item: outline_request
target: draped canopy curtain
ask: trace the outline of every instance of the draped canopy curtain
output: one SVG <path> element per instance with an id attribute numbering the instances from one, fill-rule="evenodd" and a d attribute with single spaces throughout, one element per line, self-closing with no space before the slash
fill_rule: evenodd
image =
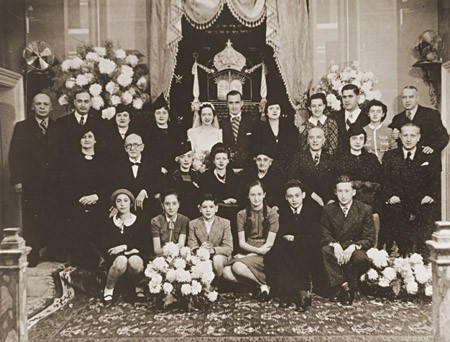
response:
<path id="1" fill-rule="evenodd" d="M 163 92 L 167 97 L 170 92 L 171 84 L 176 65 L 179 41 L 183 38 L 181 19 L 183 14 L 193 26 L 199 29 L 204 29 L 210 27 L 218 17 L 225 3 L 239 22 L 249 27 L 260 25 L 266 17 L 266 43 L 274 49 L 274 56 L 291 103 L 297 110 L 313 76 L 312 63 L 312 53 L 310 43 L 310 30 L 307 0 L 164 0 L 150 0 L 149 56 L 151 91 L 152 102 Z"/>

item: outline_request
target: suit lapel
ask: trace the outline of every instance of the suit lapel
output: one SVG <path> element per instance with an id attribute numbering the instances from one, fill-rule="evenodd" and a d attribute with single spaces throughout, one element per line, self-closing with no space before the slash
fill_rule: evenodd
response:
<path id="1" fill-rule="evenodd" d="M 234 146 L 235 144 L 234 138 L 230 121 L 229 117 L 228 117 L 221 121 L 221 122 L 224 138 L 224 142 L 228 145 Z"/>
<path id="2" fill-rule="evenodd" d="M 44 136 L 40 127 L 35 118 L 30 118 L 29 125 L 29 129 L 30 133 L 39 143 L 44 144 L 45 142 L 45 136 Z"/>
<path id="3" fill-rule="evenodd" d="M 200 246 L 203 242 L 208 241 L 208 236 L 205 224 L 203 218 L 202 218 L 200 219 L 199 219 L 195 229 L 196 235 L 199 241 L 200 241 Z M 212 232 L 212 229 L 211 230 Z"/>
<path id="4" fill-rule="evenodd" d="M 217 217 L 216 217 L 213 222 L 212 227 L 211 225 L 211 230 L 209 234 L 208 240 L 214 245 L 216 245 L 218 238 L 220 235 L 220 224 Z"/>
<path id="5" fill-rule="evenodd" d="M 353 202 L 347 214 L 347 217 L 344 218 L 341 234 L 345 234 L 348 231 L 354 226 L 355 220 L 358 216 L 358 207 L 357 209 L 356 204 L 353 200 Z M 342 211 L 341 209 L 342 217 L 343 215 Z"/>
<path id="6" fill-rule="evenodd" d="M 241 116 L 241 120 L 240 124 L 239 129 L 237 140 L 238 143 L 244 138 L 247 133 L 247 128 L 249 123 L 248 118 L 245 114 L 242 113 Z"/>

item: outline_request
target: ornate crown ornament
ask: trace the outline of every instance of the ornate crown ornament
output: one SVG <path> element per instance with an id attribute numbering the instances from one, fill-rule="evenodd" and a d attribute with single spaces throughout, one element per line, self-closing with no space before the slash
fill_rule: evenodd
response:
<path id="1" fill-rule="evenodd" d="M 245 56 L 240 53 L 233 48 L 229 38 L 226 44 L 226 48 L 214 56 L 213 63 L 215 68 L 219 71 L 226 69 L 232 69 L 240 71 L 245 67 L 246 61 Z"/>

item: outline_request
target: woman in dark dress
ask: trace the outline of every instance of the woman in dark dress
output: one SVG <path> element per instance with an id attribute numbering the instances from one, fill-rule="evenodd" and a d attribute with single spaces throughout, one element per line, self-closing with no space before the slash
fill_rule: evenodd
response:
<path id="1" fill-rule="evenodd" d="M 266 104 L 266 121 L 260 121 L 256 123 L 252 135 L 252 144 L 253 156 L 255 151 L 263 146 L 267 145 L 275 150 L 274 157 L 274 165 L 278 166 L 281 171 L 285 174 L 289 168 L 290 161 L 292 154 L 299 150 L 299 144 L 298 129 L 287 119 L 281 117 L 282 111 L 278 100 L 269 98 Z"/>
<path id="2" fill-rule="evenodd" d="M 146 233 L 146 226 L 137 216 L 130 212 L 131 207 L 134 203 L 134 197 L 132 193 L 125 189 L 117 189 L 111 196 L 110 201 L 112 206 L 117 210 L 117 214 L 110 218 L 104 226 L 102 233 L 102 244 L 108 273 L 103 298 L 105 304 L 112 304 L 114 288 L 119 278 L 127 272 L 130 274 L 135 285 L 135 292 L 138 299 L 143 298 L 144 294 L 143 288 L 139 286 L 139 280 L 143 277 L 144 265 L 149 260 L 150 247 L 149 242 L 150 234 Z"/>
<path id="3" fill-rule="evenodd" d="M 162 94 L 152 106 L 154 115 L 154 121 L 151 122 L 149 131 L 146 138 L 147 152 L 150 157 L 159 161 L 161 165 L 161 172 L 166 175 L 170 171 L 176 169 L 177 165 L 175 161 L 177 148 L 180 143 L 180 139 L 176 125 L 171 125 L 168 105 Z"/>
<path id="4" fill-rule="evenodd" d="M 62 190 L 63 201 L 67 211 L 68 242 L 69 260 L 72 265 L 89 268 L 97 266 L 100 257 L 100 253 L 98 248 L 99 226 L 100 218 L 105 209 L 104 203 L 105 189 L 105 161 L 95 152 L 96 136 L 96 132 L 90 127 L 85 127 L 81 130 L 80 151 L 77 155 L 70 155 L 63 164 L 61 191 Z"/>

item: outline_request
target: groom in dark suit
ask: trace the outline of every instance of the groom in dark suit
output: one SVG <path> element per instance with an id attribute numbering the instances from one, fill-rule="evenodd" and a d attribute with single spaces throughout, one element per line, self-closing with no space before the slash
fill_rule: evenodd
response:
<path id="1" fill-rule="evenodd" d="M 61 251 L 57 251 L 58 246 L 61 246 L 53 214 L 58 211 L 55 207 L 55 185 L 60 143 L 60 133 L 58 125 L 49 117 L 52 107 L 51 99 L 47 94 L 39 93 L 33 98 L 32 109 L 34 114 L 23 121 L 16 123 L 10 145 L 9 158 L 11 182 L 16 193 L 22 195 L 23 235 L 27 244 L 33 248 L 28 258 L 29 267 L 35 267 L 39 261 L 39 250 L 43 247 L 47 246 L 49 260 L 57 261 L 61 256 Z"/>
<path id="2" fill-rule="evenodd" d="M 356 193 L 353 181 L 347 176 L 343 175 L 338 177 L 335 190 L 338 202 L 330 203 L 324 207 L 321 219 L 322 245 L 322 250 L 325 269 L 328 276 L 329 284 L 332 288 L 336 289 L 337 299 L 344 305 L 350 305 L 353 303 L 355 292 L 358 288 L 358 283 L 361 275 L 365 273 L 370 267 L 370 261 L 367 256 L 366 251 L 373 246 L 375 239 L 375 230 L 371 207 L 363 203 L 353 199 Z"/>
<path id="3" fill-rule="evenodd" d="M 254 125 L 254 121 L 250 115 L 242 114 L 242 107 L 244 103 L 242 95 L 239 91 L 233 90 L 227 94 L 227 104 L 229 111 L 229 117 L 224 118 L 220 121 L 220 125 L 223 131 L 223 142 L 226 147 L 230 149 L 231 160 L 231 164 L 233 168 L 241 169 L 251 162 L 250 160 L 251 154 L 251 144 L 252 132 Z"/>

